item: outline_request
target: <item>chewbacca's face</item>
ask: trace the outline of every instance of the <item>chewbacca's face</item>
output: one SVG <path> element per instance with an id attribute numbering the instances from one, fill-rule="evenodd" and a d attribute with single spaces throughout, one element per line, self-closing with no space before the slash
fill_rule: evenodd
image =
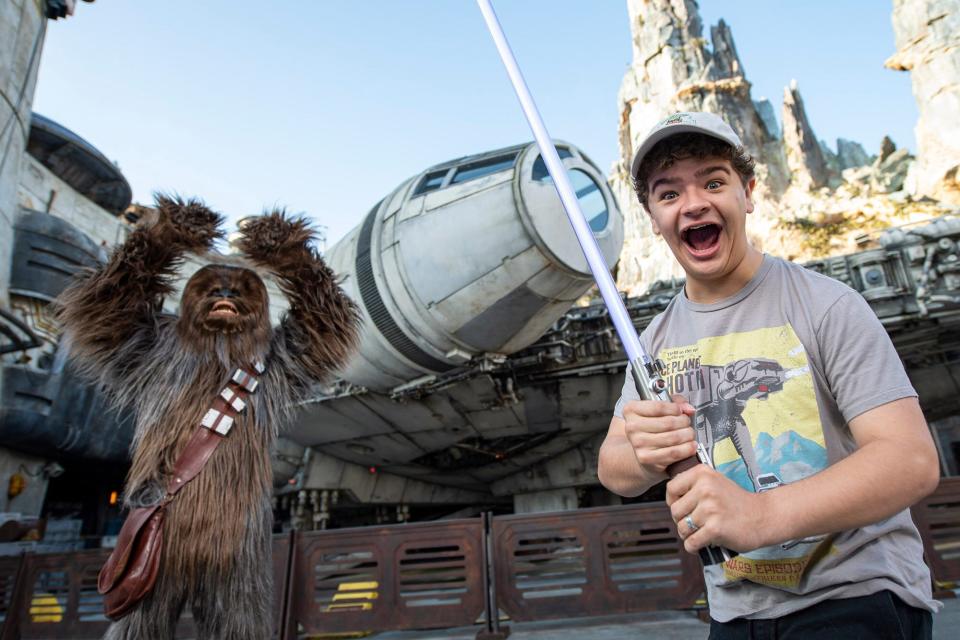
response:
<path id="1" fill-rule="evenodd" d="M 192 328 L 203 333 L 251 333 L 268 321 L 268 295 L 264 284 L 256 273 L 246 268 L 221 265 L 207 265 L 195 273 L 188 282 L 182 295 L 180 309 L 182 319 L 187 320 Z"/>

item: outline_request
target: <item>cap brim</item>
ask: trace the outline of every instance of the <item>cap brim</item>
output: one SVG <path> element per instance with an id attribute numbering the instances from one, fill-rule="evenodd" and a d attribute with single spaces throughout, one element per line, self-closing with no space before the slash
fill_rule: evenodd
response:
<path id="1" fill-rule="evenodd" d="M 644 158 L 655 145 L 666 138 L 683 133 L 697 133 L 713 137 L 735 147 L 740 144 L 730 140 L 714 132 L 699 126 L 688 124 L 674 124 L 661 128 L 646 138 L 635 155 L 631 167 L 631 178 L 635 178 Z"/>

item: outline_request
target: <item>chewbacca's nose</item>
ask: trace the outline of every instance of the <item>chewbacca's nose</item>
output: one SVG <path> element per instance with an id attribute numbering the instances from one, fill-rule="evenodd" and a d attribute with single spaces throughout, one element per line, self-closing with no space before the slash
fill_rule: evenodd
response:
<path id="1" fill-rule="evenodd" d="M 235 298 L 238 294 L 232 289 L 227 287 L 223 287 L 213 292 L 217 297 L 228 298 Z"/>

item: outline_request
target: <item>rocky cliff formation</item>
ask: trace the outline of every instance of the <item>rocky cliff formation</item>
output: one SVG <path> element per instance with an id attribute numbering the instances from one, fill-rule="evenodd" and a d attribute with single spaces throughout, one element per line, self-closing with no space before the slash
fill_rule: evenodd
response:
<path id="1" fill-rule="evenodd" d="M 894 0 L 893 22 L 897 51 L 886 63 L 887 68 L 902 71 L 910 71 L 914 95 L 920 112 L 920 117 L 915 130 L 917 142 L 918 160 L 914 175 L 916 181 L 915 188 L 918 193 L 960 205 L 960 181 L 957 174 L 960 163 L 960 127 L 957 120 L 960 115 L 960 4 L 955 0 Z"/>
<path id="2" fill-rule="evenodd" d="M 780 128 L 770 101 L 754 99 L 730 29 L 723 21 L 711 28 L 709 45 L 703 34 L 703 27 L 695 0 L 627 0 L 633 38 L 633 61 L 620 86 L 620 159 L 614 166 L 609 180 L 624 210 L 626 239 L 618 272 L 618 287 L 633 294 L 641 293 L 655 280 L 682 275 L 665 244 L 652 235 L 646 214 L 637 202 L 630 183 L 629 168 L 635 146 L 656 122 L 672 112 L 687 110 L 716 112 L 731 124 L 758 161 L 755 197 L 757 208 L 749 225 L 752 242 L 764 251 L 799 260 L 858 250 L 857 238 L 873 230 L 943 214 L 942 205 L 923 196 L 934 192 L 920 186 L 929 174 L 922 161 L 918 166 L 906 150 L 897 150 L 888 139 L 879 156 L 871 158 L 857 142 L 839 139 L 835 150 L 818 139 L 804 109 L 798 85 L 792 81 L 785 89 Z M 935 24 L 951 25 L 958 14 L 943 7 L 957 5 L 957 0 L 896 0 L 897 13 L 914 11 L 900 5 L 937 5 L 942 11 L 924 10 Z M 904 48 L 898 35 L 903 64 L 918 65 L 919 49 L 938 60 L 946 59 L 947 52 L 931 53 L 931 44 Z M 940 92 L 952 95 L 954 117 L 958 100 L 956 85 L 950 94 L 947 79 L 940 77 Z M 955 144 L 952 165 L 954 184 L 959 145 Z M 950 31 L 935 27 L 943 46 Z M 957 82 L 956 56 L 954 52 L 951 81 Z M 941 162 L 934 171 L 950 174 Z M 921 158 L 932 147 L 920 146 Z M 931 19 L 922 22 L 930 35 Z M 931 91 L 931 79 L 923 90 Z M 955 124 L 951 133 L 960 133 Z"/>

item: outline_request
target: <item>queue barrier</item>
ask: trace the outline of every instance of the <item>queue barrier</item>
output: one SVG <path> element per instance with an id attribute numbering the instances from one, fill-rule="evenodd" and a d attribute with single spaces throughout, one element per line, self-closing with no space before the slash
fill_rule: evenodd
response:
<path id="1" fill-rule="evenodd" d="M 368 634 L 376 631 L 480 626 L 477 638 L 504 638 L 509 632 L 500 627 L 500 617 L 521 621 L 694 608 L 704 590 L 698 558 L 684 552 L 667 508 L 662 505 L 632 505 L 561 512 L 502 516 L 309 532 L 293 532 L 275 537 L 273 553 L 276 640 L 349 633 Z M 0 557 L 0 640 L 67 638 L 79 640 L 101 638 L 109 622 L 102 614 L 102 598 L 96 591 L 96 577 L 108 553 L 107 549 L 66 553 Z M 960 583 L 960 478 L 943 478 L 937 491 L 912 508 L 934 580 L 939 584 Z M 188 610 L 178 626 L 178 639 L 195 636 Z"/>
<path id="2" fill-rule="evenodd" d="M 942 478 L 937 490 L 932 494 L 912 507 L 911 511 L 924 544 L 925 558 L 935 581 L 940 584 L 960 583 L 960 477 Z"/>

